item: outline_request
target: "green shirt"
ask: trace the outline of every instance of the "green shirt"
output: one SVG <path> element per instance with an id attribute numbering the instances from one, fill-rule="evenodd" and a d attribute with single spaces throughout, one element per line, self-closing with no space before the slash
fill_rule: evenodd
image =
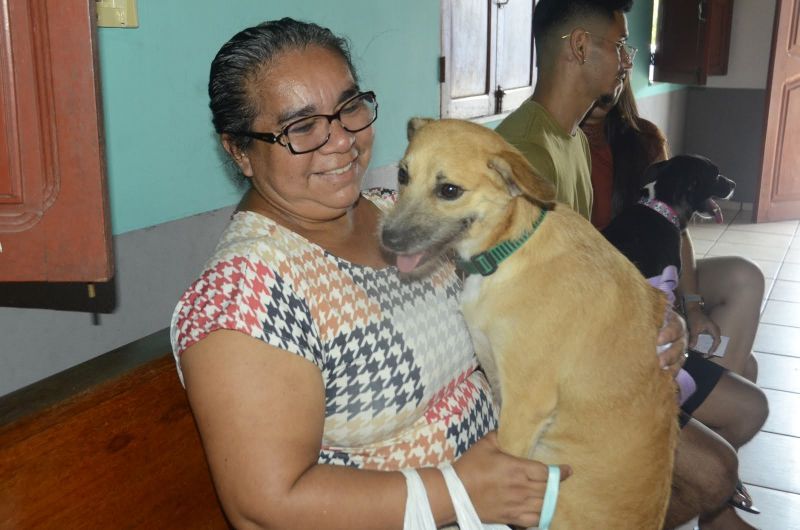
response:
<path id="1" fill-rule="evenodd" d="M 500 123 L 496 129 L 507 141 L 519 149 L 540 175 L 551 181 L 556 186 L 556 199 L 560 202 L 566 203 L 586 219 L 590 219 L 593 199 L 591 179 L 591 161 L 588 140 L 579 128 L 573 137 L 563 130 L 555 121 L 547 110 L 539 104 L 531 100 L 527 100 Z"/>

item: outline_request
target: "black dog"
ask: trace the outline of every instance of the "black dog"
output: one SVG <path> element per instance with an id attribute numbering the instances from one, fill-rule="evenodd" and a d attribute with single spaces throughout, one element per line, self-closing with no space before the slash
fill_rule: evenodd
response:
<path id="1" fill-rule="evenodd" d="M 721 210 L 714 199 L 727 199 L 733 193 L 735 183 L 720 174 L 719 168 L 708 159 L 697 155 L 678 155 L 668 160 L 655 163 L 648 167 L 643 177 L 642 197 L 638 203 L 624 209 L 602 232 L 611 243 L 635 264 L 646 278 L 660 276 L 667 266 L 674 265 L 679 272 L 681 264 L 680 252 L 681 244 L 680 237 L 689 219 L 695 214 L 722 222 Z"/>

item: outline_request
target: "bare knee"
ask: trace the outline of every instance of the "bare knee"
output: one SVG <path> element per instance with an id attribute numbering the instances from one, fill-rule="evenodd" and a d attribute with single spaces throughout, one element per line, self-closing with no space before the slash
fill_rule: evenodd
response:
<path id="1" fill-rule="evenodd" d="M 751 352 L 747 357 L 745 361 L 745 366 L 743 370 L 741 375 L 751 382 L 755 384 L 757 382 L 758 372 L 758 364 L 757 360 Z"/>
<path id="2" fill-rule="evenodd" d="M 760 301 L 763 296 L 765 285 L 765 279 L 762 271 L 754 262 L 737 256 L 729 258 L 731 262 L 729 269 L 730 292 L 746 292 L 755 297 Z"/>
<path id="3" fill-rule="evenodd" d="M 769 403 L 766 395 L 759 387 L 751 386 L 745 400 L 743 399 L 743 406 L 747 407 L 747 412 L 749 432 L 746 441 L 748 441 L 754 437 L 765 423 L 769 413 Z"/>

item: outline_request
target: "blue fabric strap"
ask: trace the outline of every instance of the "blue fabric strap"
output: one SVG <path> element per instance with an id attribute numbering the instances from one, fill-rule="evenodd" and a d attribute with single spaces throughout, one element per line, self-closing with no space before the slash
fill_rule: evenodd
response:
<path id="1" fill-rule="evenodd" d="M 548 477 L 539 524 L 538 526 L 539 530 L 548 530 L 552 521 L 556 508 L 558 494 L 560 482 L 560 468 L 556 465 L 548 465 Z"/>

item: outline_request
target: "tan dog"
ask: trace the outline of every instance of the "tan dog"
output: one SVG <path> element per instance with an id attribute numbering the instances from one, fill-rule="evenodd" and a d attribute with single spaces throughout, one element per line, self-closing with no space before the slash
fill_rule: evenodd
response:
<path id="1" fill-rule="evenodd" d="M 500 405 L 499 444 L 508 452 L 550 464 L 570 464 L 575 474 L 562 484 L 552 528 L 556 530 L 656 530 L 662 526 L 669 497 L 674 448 L 678 434 L 676 392 L 672 377 L 657 366 L 656 338 L 664 316 L 666 300 L 594 227 L 565 205 L 553 203 L 553 187 L 536 173 L 522 155 L 492 130 L 466 121 L 412 119 L 408 126 L 410 143 L 399 168 L 400 196 L 395 208 L 384 218 L 381 235 L 384 246 L 396 255 L 400 271 L 414 273 L 452 248 L 464 261 L 501 243 L 533 234 L 487 275 L 471 274 L 465 281 L 462 306 L 480 360 Z"/>

